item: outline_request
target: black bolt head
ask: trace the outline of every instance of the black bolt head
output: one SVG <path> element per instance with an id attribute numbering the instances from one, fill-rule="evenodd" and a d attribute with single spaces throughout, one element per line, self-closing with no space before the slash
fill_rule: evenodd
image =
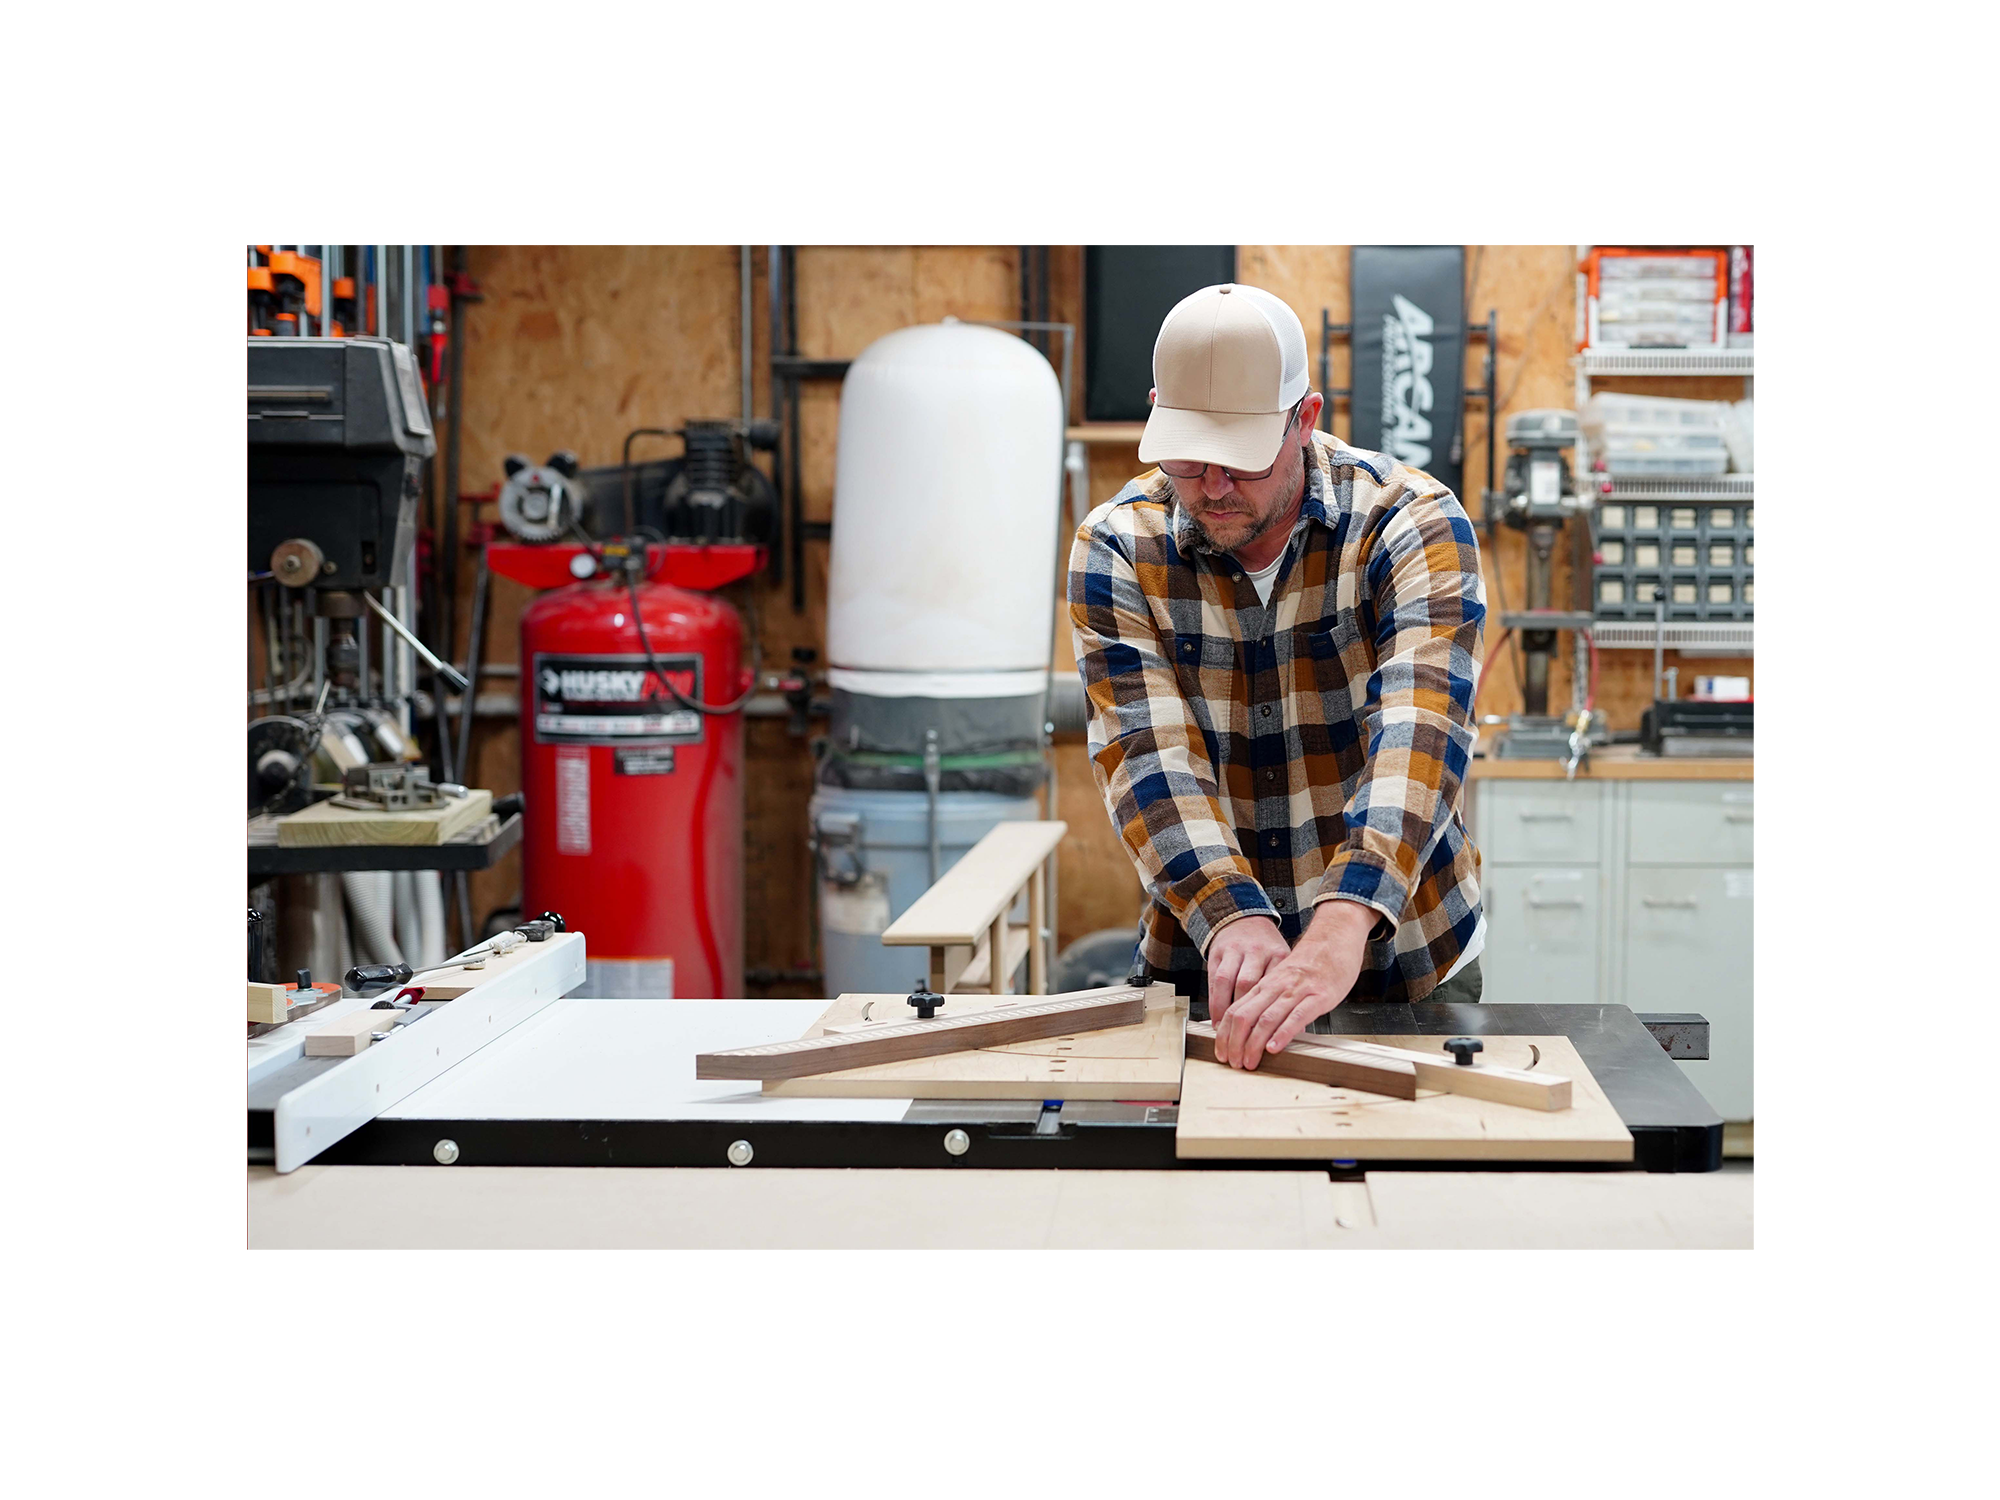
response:
<path id="1" fill-rule="evenodd" d="M 1473 1055 L 1483 1050 L 1483 1043 L 1476 1038 L 1458 1037 L 1447 1040 L 1443 1045 L 1445 1050 L 1453 1054 L 1456 1064 L 1460 1066 L 1471 1066 L 1473 1062 Z"/>

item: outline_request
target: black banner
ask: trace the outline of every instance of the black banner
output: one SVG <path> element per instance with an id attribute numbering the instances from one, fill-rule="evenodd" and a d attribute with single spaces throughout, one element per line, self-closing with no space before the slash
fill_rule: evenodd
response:
<path id="1" fill-rule="evenodd" d="M 1353 377 L 1349 433 L 1340 434 L 1355 447 L 1380 452 L 1437 478 L 1462 499 L 1463 466 L 1459 443 L 1465 381 L 1464 250 L 1462 246 L 1396 247 L 1354 246 L 1351 261 Z"/>
<path id="2" fill-rule="evenodd" d="M 1150 415 L 1148 392 L 1152 385 L 1152 351 L 1164 318 L 1181 299 L 1207 286 L 1235 281 L 1235 246 L 1086 246 L 1085 255 L 1084 397 L 1087 422 L 1144 422 Z"/>

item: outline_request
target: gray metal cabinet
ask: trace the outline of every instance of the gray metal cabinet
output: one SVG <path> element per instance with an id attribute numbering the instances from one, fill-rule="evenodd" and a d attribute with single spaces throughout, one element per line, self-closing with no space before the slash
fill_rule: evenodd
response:
<path id="1" fill-rule="evenodd" d="M 1481 964 L 1484 1000 L 1502 1003 L 1560 1003 L 1573 996 L 1597 994 L 1601 962 L 1602 894 L 1596 868 L 1494 865 L 1487 868 L 1481 889 L 1489 928 Z"/>
<path id="2" fill-rule="evenodd" d="M 1698 1010 L 1710 1021 L 1710 1059 L 1682 1064 L 1689 1077 L 1725 1119 L 1752 1119 L 1752 871 L 1748 868 L 1633 866 L 1627 870 L 1624 904 L 1623 1002 L 1636 1010 Z"/>
<path id="3" fill-rule="evenodd" d="M 1752 1119 L 1752 960 L 1754 793 L 1749 781 L 1628 781 L 1607 777 L 1580 781 L 1481 779 L 1474 784 L 1473 825 L 1484 861 L 1482 883 L 1488 933 L 1482 966 L 1485 999 L 1493 1003 L 1596 1001 L 1647 1011 L 1699 1011 L 1711 1021 L 1711 1059 L 1681 1065 L 1725 1120 Z"/>

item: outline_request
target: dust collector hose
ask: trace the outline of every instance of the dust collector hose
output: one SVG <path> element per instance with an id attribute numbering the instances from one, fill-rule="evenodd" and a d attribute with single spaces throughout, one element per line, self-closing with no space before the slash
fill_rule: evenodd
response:
<path id="1" fill-rule="evenodd" d="M 442 965 L 445 957 L 445 921 L 441 874 L 436 871 L 420 871 L 413 875 L 420 934 L 420 962 L 427 967 Z"/>
<path id="2" fill-rule="evenodd" d="M 398 946 L 410 961 L 419 961 L 424 948 L 420 916 L 416 904 L 412 871 L 397 871 L 392 874 L 392 901 L 394 932 Z"/>
<path id="3" fill-rule="evenodd" d="M 390 872 L 342 872 L 341 886 L 366 962 L 394 964 L 406 961 L 393 935 L 392 877 Z"/>
<path id="4" fill-rule="evenodd" d="M 1088 702 L 1081 678 L 1073 674 L 1053 673 L 1049 701 L 1049 719 L 1056 733 L 1082 733 L 1088 729 Z"/>

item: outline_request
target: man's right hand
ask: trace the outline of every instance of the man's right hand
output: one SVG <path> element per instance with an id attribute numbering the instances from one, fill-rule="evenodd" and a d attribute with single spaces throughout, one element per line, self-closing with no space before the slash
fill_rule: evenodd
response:
<path id="1" fill-rule="evenodd" d="M 1232 1002 L 1246 994 L 1265 974 L 1288 956 L 1291 951 L 1274 920 L 1256 915 L 1233 920 L 1212 937 L 1206 956 L 1210 1023 L 1219 1027 Z"/>

